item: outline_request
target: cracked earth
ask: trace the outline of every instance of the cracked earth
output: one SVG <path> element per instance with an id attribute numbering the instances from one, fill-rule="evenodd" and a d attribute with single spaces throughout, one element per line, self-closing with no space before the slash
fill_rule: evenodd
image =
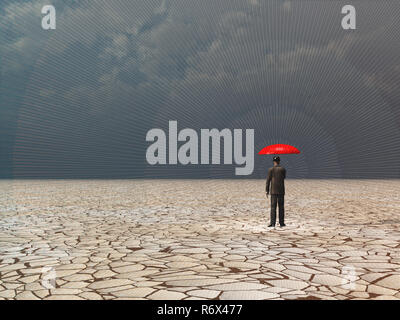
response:
<path id="1" fill-rule="evenodd" d="M 260 180 L 43 180 L 2 180 L 0 186 L 0 299 L 308 299 L 400 299 L 400 180 L 287 180 L 286 227 L 273 229 L 267 228 L 269 221 L 269 203 L 264 196 L 265 182 Z"/>

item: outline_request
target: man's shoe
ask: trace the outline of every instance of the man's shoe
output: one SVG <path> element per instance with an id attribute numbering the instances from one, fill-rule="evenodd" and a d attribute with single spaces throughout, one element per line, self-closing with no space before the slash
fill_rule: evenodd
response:
<path id="1" fill-rule="evenodd" d="M 285 224 L 281 224 L 280 227 L 285 227 L 286 225 Z"/>
<path id="2" fill-rule="evenodd" d="M 275 227 L 275 225 L 271 224 L 267 227 Z"/>

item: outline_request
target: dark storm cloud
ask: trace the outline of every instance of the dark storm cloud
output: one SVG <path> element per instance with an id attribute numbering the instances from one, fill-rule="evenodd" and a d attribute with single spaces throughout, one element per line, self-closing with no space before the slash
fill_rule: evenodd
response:
<path id="1" fill-rule="evenodd" d="M 300 156 L 285 157 L 290 177 L 399 177 L 400 135 L 399 95 L 400 89 L 399 26 L 400 4 L 396 1 L 352 1 L 357 10 L 357 31 L 345 31 L 340 26 L 342 1 L 184 1 L 83 1 L 73 7 L 60 3 L 56 31 L 47 32 L 40 29 L 40 10 L 42 2 L 9 3 L 3 8 L 2 25 L 8 26 L 0 41 L 2 57 L 2 110 L 18 110 L 7 132 L 15 130 L 14 154 L 11 160 L 15 176 L 72 177 L 233 177 L 233 166 L 152 167 L 145 163 L 146 132 L 153 127 L 167 128 L 169 120 L 178 120 L 178 128 L 255 128 L 255 153 L 267 144 L 278 143 L 294 144 L 304 151 Z M 264 177 L 268 159 L 257 157 L 253 177 Z"/>

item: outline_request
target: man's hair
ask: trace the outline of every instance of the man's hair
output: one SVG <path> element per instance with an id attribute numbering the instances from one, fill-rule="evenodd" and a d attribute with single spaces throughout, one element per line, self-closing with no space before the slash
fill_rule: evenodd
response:
<path id="1" fill-rule="evenodd" d="M 280 157 L 278 156 L 273 158 L 273 162 L 275 162 L 279 164 L 280 162 Z"/>

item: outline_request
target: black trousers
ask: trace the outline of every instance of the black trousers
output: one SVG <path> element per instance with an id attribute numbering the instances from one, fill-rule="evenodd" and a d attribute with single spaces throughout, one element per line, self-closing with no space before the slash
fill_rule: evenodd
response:
<path id="1" fill-rule="evenodd" d="M 282 225 L 284 224 L 284 195 L 271 195 L 271 210 L 270 223 L 273 225 L 275 225 L 276 221 L 276 210 L 277 204 L 279 207 L 279 224 Z"/>

